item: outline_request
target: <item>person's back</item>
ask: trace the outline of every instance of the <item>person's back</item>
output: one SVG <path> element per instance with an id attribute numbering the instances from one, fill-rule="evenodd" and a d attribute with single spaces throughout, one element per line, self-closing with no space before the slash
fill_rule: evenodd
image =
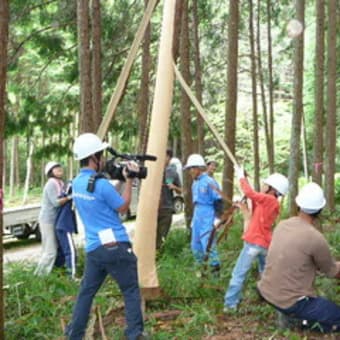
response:
<path id="1" fill-rule="evenodd" d="M 316 219 L 326 204 L 322 189 L 315 183 L 309 183 L 301 189 L 295 200 L 299 208 L 298 215 L 280 223 L 275 230 L 268 254 L 265 270 L 258 285 L 258 289 L 263 298 L 277 309 L 281 318 L 286 318 L 288 322 L 292 316 L 307 327 L 324 332 L 340 331 L 340 306 L 325 298 L 317 295 L 313 287 L 316 275 L 320 272 L 332 277 L 340 278 L 340 262 L 336 262 L 331 255 L 330 248 L 325 238 L 313 225 Z"/>
<path id="2" fill-rule="evenodd" d="M 315 296 L 316 294 L 313 285 L 317 270 L 321 269 L 326 275 L 334 276 L 334 263 L 329 253 L 327 243 L 322 234 L 312 225 L 296 216 L 280 222 L 275 229 L 271 245 L 268 252 L 265 271 L 258 286 L 265 299 L 282 308 L 290 307 L 296 300 L 302 296 Z"/>

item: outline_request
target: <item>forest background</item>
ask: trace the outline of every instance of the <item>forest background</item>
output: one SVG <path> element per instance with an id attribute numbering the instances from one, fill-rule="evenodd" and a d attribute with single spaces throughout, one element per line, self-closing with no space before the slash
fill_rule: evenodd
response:
<path id="1" fill-rule="evenodd" d="M 336 178 L 340 163 L 336 156 L 339 152 L 339 82 L 340 58 L 335 58 L 340 45 L 338 0 L 263 1 L 195 1 L 183 0 L 176 2 L 176 11 L 173 56 L 184 77 L 207 112 L 209 118 L 241 164 L 245 167 L 257 189 L 260 184 L 260 179 L 274 171 L 286 173 L 290 180 L 289 212 L 294 213 L 294 201 L 300 177 L 311 178 L 325 187 L 329 210 L 334 211 L 340 199 L 340 185 Z M 63 162 L 67 170 L 67 177 L 71 179 L 77 170 L 71 152 L 73 140 L 80 132 L 97 130 L 108 105 L 148 1 L 132 0 L 32 1 L 11 0 L 6 14 L 7 1 L 1 2 L 1 43 L 9 48 L 1 50 L 1 137 L 3 144 L 1 163 L 1 179 L 7 202 L 20 194 L 25 204 L 40 191 L 44 181 L 43 167 L 46 162 L 53 159 Z M 145 152 L 146 148 L 156 70 L 163 2 L 159 1 L 154 12 L 108 132 L 107 138 L 116 150 L 123 152 Z M 183 162 L 191 152 L 200 152 L 207 158 L 217 158 L 224 191 L 231 198 L 233 194 L 233 167 L 180 86 L 175 87 L 168 144 Z M 287 36 L 287 23 L 295 17 L 303 24 L 304 32 L 296 37 Z M 190 179 L 184 177 L 186 214 L 190 216 Z"/>

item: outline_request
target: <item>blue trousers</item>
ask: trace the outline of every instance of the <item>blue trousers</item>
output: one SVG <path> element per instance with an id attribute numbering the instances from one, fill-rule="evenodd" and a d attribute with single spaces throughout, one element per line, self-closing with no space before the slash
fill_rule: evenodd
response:
<path id="1" fill-rule="evenodd" d="M 293 306 L 286 309 L 282 309 L 276 306 L 274 307 L 281 312 L 290 317 L 307 321 L 307 326 L 312 329 L 317 331 L 326 332 L 324 333 L 333 332 L 340 332 L 340 306 L 329 300 L 325 298 L 321 297 L 306 297 L 296 302 Z"/>
<path id="2" fill-rule="evenodd" d="M 80 289 L 73 312 L 72 320 L 66 332 L 68 339 L 77 340 L 83 339 L 85 332 L 93 299 L 108 274 L 117 282 L 124 298 L 125 306 L 125 316 L 127 324 L 125 335 L 128 340 L 136 340 L 143 331 L 143 318 L 141 308 L 141 301 L 138 283 L 137 264 L 137 260 L 131 248 L 131 244 L 127 242 L 123 242 L 113 247 L 108 248 L 101 246 L 93 251 L 86 254 L 85 270 Z"/>
<path id="3" fill-rule="evenodd" d="M 258 260 L 259 266 L 259 273 L 263 272 L 265 264 L 265 260 L 267 253 L 267 249 L 257 245 L 244 242 L 243 248 L 238 258 L 235 266 L 233 270 L 231 279 L 227 290 L 225 295 L 224 302 L 224 306 L 231 308 L 236 308 L 240 301 L 242 296 L 242 288 L 248 272 L 251 269 L 253 261 Z"/>
<path id="4" fill-rule="evenodd" d="M 56 231 L 57 235 L 58 243 L 62 250 L 65 260 L 64 260 L 68 273 L 71 277 L 71 278 L 75 278 L 76 270 L 76 249 L 73 241 L 72 234 L 63 230 L 58 230 Z"/>
<path id="5" fill-rule="evenodd" d="M 192 227 L 191 244 L 191 249 L 197 264 L 202 264 L 204 258 L 207 252 L 207 248 L 208 242 L 211 232 L 213 228 L 214 216 L 214 211 L 212 206 L 208 206 L 196 205 L 194 209 L 194 213 L 191 226 Z M 219 266 L 220 264 L 219 256 L 216 244 L 216 236 L 212 243 L 208 259 L 209 265 L 213 267 Z"/>

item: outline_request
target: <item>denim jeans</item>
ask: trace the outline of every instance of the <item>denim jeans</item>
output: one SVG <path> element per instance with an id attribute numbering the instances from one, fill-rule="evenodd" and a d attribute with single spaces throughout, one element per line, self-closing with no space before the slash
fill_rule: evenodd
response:
<path id="1" fill-rule="evenodd" d="M 73 312 L 72 320 L 66 332 L 69 339 L 75 340 L 79 340 L 83 338 L 85 333 L 93 298 L 99 289 L 108 274 L 117 282 L 124 298 L 125 306 L 125 314 L 127 325 L 125 333 L 128 340 L 136 340 L 143 331 L 143 318 L 141 308 L 141 301 L 138 283 L 137 266 L 137 261 L 136 257 L 132 251 L 130 243 L 125 242 L 109 248 L 101 246 L 86 255 L 86 260 L 84 276 Z"/>
<path id="2" fill-rule="evenodd" d="M 238 258 L 235 266 L 233 270 L 231 279 L 229 283 L 229 286 L 226 292 L 224 300 L 224 306 L 231 308 L 236 308 L 239 303 L 241 299 L 241 293 L 246 276 L 248 272 L 251 268 L 253 262 L 258 258 L 259 266 L 259 270 L 260 274 L 263 272 L 265 264 L 265 258 L 267 254 L 267 249 L 260 246 L 244 242 L 243 248 Z"/>
<path id="3" fill-rule="evenodd" d="M 307 327 L 317 331 L 325 332 L 340 332 L 340 306 L 329 300 L 322 297 L 306 297 L 296 302 L 293 306 L 286 309 L 282 309 L 275 306 L 276 309 L 288 316 L 294 318 L 307 321 Z"/>

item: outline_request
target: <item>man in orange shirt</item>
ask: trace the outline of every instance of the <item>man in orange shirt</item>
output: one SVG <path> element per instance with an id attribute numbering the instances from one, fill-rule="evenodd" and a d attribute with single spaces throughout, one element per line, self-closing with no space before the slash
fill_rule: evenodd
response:
<path id="1" fill-rule="evenodd" d="M 224 311 L 235 310 L 241 299 L 241 293 L 246 276 L 256 258 L 259 262 L 259 270 L 260 274 L 264 271 L 265 259 L 272 235 L 272 227 L 274 222 L 279 214 L 280 205 L 279 207 L 278 197 L 286 194 L 288 190 L 288 181 L 286 177 L 278 173 L 271 174 L 268 178 L 264 180 L 264 184 L 260 192 L 254 191 L 249 184 L 245 176 L 243 168 L 239 167 L 235 167 L 235 172 L 239 180 L 241 189 L 247 198 L 252 201 L 252 215 L 248 225 L 243 234 L 244 245 L 232 273 L 232 277 L 225 295 L 224 302 Z"/>

